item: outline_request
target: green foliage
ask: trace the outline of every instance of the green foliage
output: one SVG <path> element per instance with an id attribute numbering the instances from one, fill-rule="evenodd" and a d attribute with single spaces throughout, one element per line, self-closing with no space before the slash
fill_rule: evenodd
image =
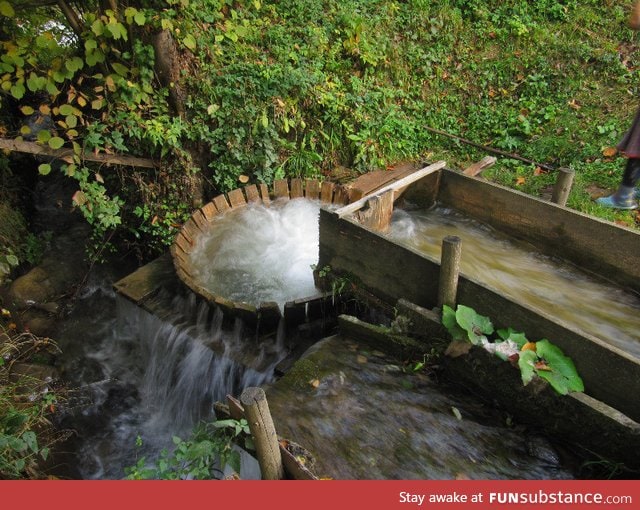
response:
<path id="1" fill-rule="evenodd" d="M 166 449 L 161 452 L 160 458 L 150 465 L 143 456 L 135 465 L 125 469 L 128 479 L 153 479 L 176 480 L 180 479 L 203 480 L 221 479 L 222 469 L 228 464 L 236 473 L 240 473 L 240 457 L 238 452 L 232 448 L 234 444 L 242 444 L 248 448 L 253 448 L 250 438 L 248 424 L 245 419 L 237 420 L 228 419 L 201 423 L 194 429 L 191 437 L 186 440 L 177 437 L 173 437 L 174 448 L 170 451 Z M 138 447 L 143 443 L 138 437 Z"/>
<path id="2" fill-rule="evenodd" d="M 560 348 L 545 339 L 540 340 L 533 344 L 529 343 L 524 333 L 517 332 L 511 328 L 500 329 L 496 332 L 498 338 L 486 337 L 494 332 L 493 326 L 489 318 L 481 315 L 471 308 L 459 304 L 456 311 L 444 304 L 442 314 L 442 323 L 454 340 L 467 341 L 477 346 L 481 346 L 506 361 L 516 362 L 520 370 L 523 384 L 528 385 L 535 375 L 547 381 L 556 392 L 565 396 L 568 392 L 584 391 L 583 383 L 577 372 L 572 360 L 563 353 Z"/>
<path id="3" fill-rule="evenodd" d="M 57 345 L 49 339 L 39 338 L 29 333 L 17 333 L 11 328 L 2 325 L 0 331 L 3 341 L 0 345 L 0 479 L 44 478 L 44 466 L 49 456 L 52 446 L 66 437 L 64 432 L 56 431 L 49 419 L 64 394 L 61 389 L 53 390 L 49 383 L 24 374 L 9 379 L 9 372 L 14 362 L 33 361 L 38 352 L 58 352 Z M 11 319 L 9 312 L 3 309 L 3 319 Z"/>

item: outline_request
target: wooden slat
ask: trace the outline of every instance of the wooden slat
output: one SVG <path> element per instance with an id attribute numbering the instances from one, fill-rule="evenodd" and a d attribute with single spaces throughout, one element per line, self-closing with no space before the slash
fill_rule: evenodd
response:
<path id="1" fill-rule="evenodd" d="M 406 187 L 410 184 L 445 167 L 447 163 L 444 161 L 439 161 L 419 170 L 413 172 L 409 175 L 397 181 L 391 183 L 379 189 L 375 193 L 376 195 L 380 195 L 390 190 L 396 191 Z M 350 214 L 358 210 L 365 204 L 369 197 L 368 195 L 338 210 L 337 213 L 340 217 Z"/>
<path id="2" fill-rule="evenodd" d="M 320 190 L 319 187 L 319 181 L 314 179 L 307 179 L 305 182 L 305 196 L 310 199 L 318 199 Z"/>
<path id="3" fill-rule="evenodd" d="M 300 198 L 304 197 L 303 185 L 303 181 L 298 178 L 291 179 L 290 185 L 291 189 L 290 194 L 291 198 Z"/>
<path id="4" fill-rule="evenodd" d="M 485 156 L 484 158 L 466 168 L 463 172 L 465 175 L 472 176 L 476 176 L 486 169 L 494 165 L 497 161 L 496 157 L 490 156 Z"/>
<path id="5" fill-rule="evenodd" d="M 268 188 L 264 183 L 259 184 L 259 189 L 262 200 L 265 205 L 268 205 L 270 202 L 270 196 Z"/>
<path id="6" fill-rule="evenodd" d="M 210 202 L 206 204 L 206 205 L 202 207 L 201 211 L 208 221 L 212 220 L 214 216 L 215 216 L 219 213 L 218 212 L 217 208 L 213 202 Z"/>
<path id="7" fill-rule="evenodd" d="M 232 208 L 239 207 L 246 205 L 246 201 L 243 193 L 241 189 L 237 188 L 227 193 L 228 200 Z"/>
<path id="8" fill-rule="evenodd" d="M 191 251 L 192 245 L 192 244 L 189 239 L 188 239 L 184 236 L 182 232 L 181 232 L 176 236 L 175 245 L 176 245 L 180 247 L 185 253 L 189 253 Z"/>
<path id="9" fill-rule="evenodd" d="M 332 202 L 337 205 L 344 205 L 348 203 L 348 194 L 344 187 L 338 184 L 335 188 Z"/>
<path id="10" fill-rule="evenodd" d="M 320 200 L 324 203 L 332 203 L 333 196 L 335 185 L 333 182 L 327 181 L 323 181 L 321 185 Z"/>
<path id="11" fill-rule="evenodd" d="M 245 187 L 244 189 L 247 201 L 247 202 L 251 203 L 252 202 L 256 202 L 260 201 L 260 197 L 257 186 L 254 184 Z"/>
<path id="12" fill-rule="evenodd" d="M 208 225 L 208 221 L 201 209 L 197 209 L 192 216 L 192 218 L 200 230 L 204 231 L 205 230 L 207 225 Z"/>
<path id="13" fill-rule="evenodd" d="M 274 181 L 274 194 L 276 198 L 289 198 L 289 192 L 288 181 L 285 179 L 279 179 Z"/>
<path id="14" fill-rule="evenodd" d="M 217 195 L 213 200 L 213 202 L 220 213 L 222 213 L 230 209 L 230 206 L 225 195 Z"/>

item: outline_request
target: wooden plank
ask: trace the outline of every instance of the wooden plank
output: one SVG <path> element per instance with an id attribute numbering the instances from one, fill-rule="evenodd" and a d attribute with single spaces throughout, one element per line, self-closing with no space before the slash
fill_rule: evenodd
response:
<path id="1" fill-rule="evenodd" d="M 180 231 L 176 237 L 174 244 L 182 249 L 185 253 L 189 253 L 191 250 L 193 245 L 192 245 L 191 241 L 186 238 L 182 232 L 181 233 Z"/>
<path id="2" fill-rule="evenodd" d="M 213 202 L 220 213 L 221 213 L 225 212 L 230 209 L 230 206 L 224 194 L 216 196 L 213 200 Z"/>
<path id="3" fill-rule="evenodd" d="M 218 210 L 214 203 L 213 202 L 209 202 L 204 206 L 202 207 L 201 211 L 208 221 L 210 221 L 218 214 Z"/>
<path id="4" fill-rule="evenodd" d="M 48 157 L 65 160 L 74 156 L 74 152 L 72 148 L 52 149 L 47 146 L 34 142 L 23 141 L 11 139 L 0 138 L 0 149 Z M 154 168 L 159 166 L 159 164 L 150 159 L 130 156 L 103 154 L 96 154 L 89 152 L 84 152 L 81 156 L 82 160 L 97 162 L 104 164 L 111 165 L 130 166 L 146 168 Z"/>
<path id="5" fill-rule="evenodd" d="M 267 186 L 263 183 L 259 184 L 259 189 L 262 200 L 265 205 L 269 205 L 271 201 L 269 191 Z"/>
<path id="6" fill-rule="evenodd" d="M 192 218 L 200 230 L 202 231 L 206 230 L 208 224 L 208 220 L 200 208 L 193 213 Z"/>
<path id="7" fill-rule="evenodd" d="M 305 182 L 305 196 L 310 199 L 318 199 L 320 191 L 319 181 L 314 179 L 306 179 Z"/>
<path id="8" fill-rule="evenodd" d="M 344 205 L 349 202 L 348 193 L 346 189 L 341 185 L 335 186 L 333 198 L 333 203 L 337 205 Z"/>
<path id="9" fill-rule="evenodd" d="M 436 172 L 447 166 L 445 161 L 440 161 L 426 167 L 411 173 L 411 174 L 397 181 L 395 181 L 381 188 L 375 192 L 376 196 L 390 190 L 395 191 L 403 188 L 416 181 L 421 179 L 426 176 Z M 337 211 L 338 216 L 343 217 L 356 211 L 362 207 L 365 204 L 369 197 L 364 197 L 342 208 Z"/>
<path id="10" fill-rule="evenodd" d="M 300 198 L 304 197 L 303 182 L 300 178 L 291 179 L 290 185 L 291 187 L 290 195 L 292 199 L 295 198 Z"/>
<path id="11" fill-rule="evenodd" d="M 359 199 L 363 196 L 368 195 L 392 182 L 399 180 L 416 171 L 416 166 L 412 164 L 404 164 L 392 170 L 380 170 L 366 173 L 360 176 L 348 185 L 350 192 L 350 197 L 353 196 L 352 202 Z"/>
<path id="12" fill-rule="evenodd" d="M 228 200 L 232 208 L 239 207 L 246 205 L 246 201 L 242 189 L 237 188 L 227 193 Z"/>
<path id="13" fill-rule="evenodd" d="M 496 163 L 497 159 L 492 156 L 485 156 L 484 158 L 466 168 L 463 172 L 465 175 L 472 176 L 476 176 L 486 169 L 492 166 Z"/>
<path id="14" fill-rule="evenodd" d="M 289 190 L 288 181 L 285 179 L 279 179 L 274 181 L 274 194 L 276 198 L 289 198 Z"/>
<path id="15" fill-rule="evenodd" d="M 245 187 L 244 189 L 247 201 L 247 202 L 251 203 L 252 202 L 256 202 L 260 201 L 260 197 L 257 186 L 254 184 Z"/>
<path id="16" fill-rule="evenodd" d="M 369 198 L 366 202 L 368 207 L 357 212 L 357 217 L 360 222 L 367 227 L 380 232 L 385 232 L 389 228 L 393 211 L 394 197 L 394 190 L 390 190 L 379 195 L 375 195 Z"/>
<path id="17" fill-rule="evenodd" d="M 322 181 L 321 187 L 320 200 L 324 203 L 332 203 L 335 185 L 333 182 L 327 181 Z"/>

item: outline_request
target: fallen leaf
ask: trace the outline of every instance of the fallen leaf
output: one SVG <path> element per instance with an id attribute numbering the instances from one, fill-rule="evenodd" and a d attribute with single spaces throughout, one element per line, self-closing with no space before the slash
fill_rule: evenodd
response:
<path id="1" fill-rule="evenodd" d="M 535 342 L 528 342 L 524 344 L 521 350 L 522 351 L 530 350 L 535 351 L 536 351 L 536 346 Z"/>
<path id="2" fill-rule="evenodd" d="M 581 104 L 574 99 L 573 99 L 568 102 L 568 106 L 573 109 L 576 110 L 580 109 L 581 108 Z"/>
<path id="3" fill-rule="evenodd" d="M 543 361 L 539 361 L 534 364 L 534 368 L 537 370 L 547 371 L 551 371 L 552 369 Z"/>
<path id="4" fill-rule="evenodd" d="M 453 413 L 457 420 L 462 421 L 462 417 L 461 413 L 457 408 L 452 406 L 451 409 Z"/>
<path id="5" fill-rule="evenodd" d="M 310 381 L 309 380 L 309 384 L 314 388 L 319 388 L 317 387 L 321 384 L 320 383 L 319 379 L 314 379 Z"/>
<path id="6" fill-rule="evenodd" d="M 607 147 L 602 150 L 602 154 L 606 157 L 612 157 L 616 155 L 617 153 L 617 149 L 614 147 Z"/>
<path id="7" fill-rule="evenodd" d="M 536 167 L 536 168 L 534 171 L 534 175 L 537 176 L 542 175 L 547 173 L 544 169 L 540 167 Z"/>
<path id="8" fill-rule="evenodd" d="M 515 185 L 518 186 L 523 185 L 526 181 L 527 180 L 523 177 L 521 176 L 517 178 L 516 181 Z"/>

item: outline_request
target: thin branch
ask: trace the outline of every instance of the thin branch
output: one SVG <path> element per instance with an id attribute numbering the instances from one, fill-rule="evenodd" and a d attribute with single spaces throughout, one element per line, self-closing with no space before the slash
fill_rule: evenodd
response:
<path id="1" fill-rule="evenodd" d="M 80 37 L 83 31 L 81 21 L 77 14 L 73 8 L 67 4 L 65 0 L 57 0 L 58 5 L 62 11 L 74 32 Z"/>

